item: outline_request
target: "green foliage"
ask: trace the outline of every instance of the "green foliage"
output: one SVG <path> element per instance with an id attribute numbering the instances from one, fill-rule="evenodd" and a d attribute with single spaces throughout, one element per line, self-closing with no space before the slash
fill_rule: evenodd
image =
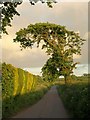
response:
<path id="1" fill-rule="evenodd" d="M 89 114 L 88 115 L 88 110 L 89 106 L 87 105 L 89 105 L 88 92 L 88 84 L 87 82 L 81 83 L 83 82 L 75 82 L 75 80 L 73 84 L 66 85 L 64 84 L 58 86 L 58 92 L 63 101 L 65 106 L 69 111 L 72 115 L 72 117 L 76 119 L 81 118 L 87 119 Z"/>
<path id="2" fill-rule="evenodd" d="M 24 73 L 23 75 L 24 71 L 22 69 L 18 68 L 18 85 L 19 83 L 18 87 L 18 91 L 17 89 L 18 93 L 19 94 L 20 94 L 22 90 L 24 83 L 23 85 L 24 77 Z"/>
<path id="3" fill-rule="evenodd" d="M 70 31 L 65 28 L 65 26 L 58 25 L 49 23 L 48 22 L 46 23 L 41 23 L 31 24 L 25 28 L 19 30 L 16 34 L 16 39 L 15 37 L 14 42 L 19 42 L 20 44 L 21 50 L 29 47 L 30 47 L 31 49 L 35 42 L 36 44 L 37 42 L 37 47 L 39 47 L 40 42 L 43 41 L 42 48 L 43 49 L 45 49 L 47 54 L 52 56 L 48 59 L 48 60 L 45 65 L 42 69 L 42 70 L 44 77 L 47 77 L 44 79 L 48 79 L 51 80 L 55 74 L 56 77 L 58 77 L 62 75 L 65 77 L 65 81 L 66 83 L 70 75 L 71 74 L 73 73 L 73 69 L 76 68 L 76 64 L 79 64 L 73 62 L 73 54 L 81 55 L 81 45 L 83 45 L 85 40 L 81 38 L 79 34 L 74 32 L 75 31 Z"/>
<path id="4" fill-rule="evenodd" d="M 88 81 L 90 77 L 88 76 L 79 76 L 78 75 L 77 80 L 83 82 L 87 82 Z"/>
<path id="5" fill-rule="evenodd" d="M 4 33 L 8 34 L 6 30 L 7 25 L 8 26 L 11 26 L 11 20 L 13 20 L 14 15 L 18 15 L 19 16 L 20 15 L 17 11 L 16 9 L 18 5 L 19 5 L 23 2 L 19 1 L 21 2 L 6 2 L 2 1 L 1 3 L 0 1 L 1 6 L 1 10 L 2 10 L 1 14 L 2 18 L 1 23 L 2 28 L 1 28 L 3 33 Z"/>
<path id="6" fill-rule="evenodd" d="M 27 79 L 28 81 L 27 76 L 28 72 L 26 71 L 24 71 L 25 77 L 25 86 L 27 86 Z M 25 94 L 27 91 L 27 87 L 25 87 Z"/>
<path id="7" fill-rule="evenodd" d="M 3 63 L 2 66 L 2 101 L 3 99 L 2 105 L 3 109 L 2 110 L 2 114 L 3 118 L 6 118 L 17 112 L 23 108 L 33 104 L 43 96 L 48 89 L 49 87 L 49 85 L 40 78 L 42 77 L 33 75 L 32 74 L 19 68 L 15 68 L 15 67 L 9 64 Z"/>
<path id="8" fill-rule="evenodd" d="M 57 3 L 56 0 L 29 0 L 31 4 L 31 5 L 35 5 L 38 1 L 41 1 L 43 3 L 47 3 L 47 4 L 51 9 L 52 7 L 52 3 Z"/>
<path id="9" fill-rule="evenodd" d="M 73 80 L 77 80 L 79 78 L 75 75 L 71 75 L 71 79 Z"/>
<path id="10" fill-rule="evenodd" d="M 90 73 L 86 74 L 87 73 L 83 74 L 84 77 L 88 77 L 89 78 L 90 77 Z"/>
<path id="11" fill-rule="evenodd" d="M 60 61 L 58 56 L 55 56 L 55 54 L 51 55 L 54 57 L 49 58 L 45 65 L 43 66 L 42 71 L 42 75 L 44 80 L 53 81 L 57 79 L 59 77 L 60 73 L 57 69 L 57 68 L 61 66 L 59 66 L 59 61 Z M 56 57 L 55 59 L 53 58 Z"/>
<path id="12" fill-rule="evenodd" d="M 2 101 L 3 99 L 2 105 L 3 109 L 2 114 L 5 113 L 5 112 L 10 110 L 12 108 L 10 108 L 12 104 L 13 106 L 13 97 L 12 97 L 14 89 L 14 66 L 13 68 L 10 64 L 6 65 L 4 62 L 2 66 L 2 72 L 3 70 L 2 75 Z M 8 101 L 4 102 L 5 99 L 10 99 L 10 101 Z"/>
<path id="13" fill-rule="evenodd" d="M 20 15 L 17 10 L 16 11 L 17 6 L 22 4 L 23 0 L 17 0 L 19 1 L 13 0 L 6 1 L 2 0 L 0 2 L 0 7 L 1 17 L 2 21 L 1 19 L 1 26 L 0 31 L 1 33 L 1 29 L 3 33 L 8 34 L 7 30 L 6 29 L 7 26 L 11 26 L 9 27 L 13 26 L 11 25 L 11 21 L 12 21 L 14 16 L 16 15 L 20 16 Z M 35 5 L 36 2 L 41 1 L 43 3 L 45 3 L 46 2 L 48 6 L 52 8 L 52 3 L 56 3 L 56 1 L 54 0 L 29 0 L 31 4 L 31 5 Z"/>
<path id="14" fill-rule="evenodd" d="M 35 80 L 37 79 L 32 79 L 30 78 L 34 76 L 27 72 L 26 73 L 26 74 L 25 73 L 25 71 L 19 68 L 17 69 L 14 67 L 12 65 L 3 63 L 2 66 L 2 91 L 3 107 L 3 114 L 7 112 L 7 111 L 11 111 L 10 109 L 12 108 L 13 110 L 12 106 L 14 103 L 14 97 L 17 96 L 30 92 L 32 86 L 33 85 L 29 83 L 33 83 L 33 80 L 37 81 Z M 28 79 L 25 79 L 25 74 L 26 75 L 27 75 L 28 75 Z M 34 88 L 34 84 L 33 86 L 32 90 Z"/>
<path id="15" fill-rule="evenodd" d="M 14 79 L 14 90 L 13 94 L 14 96 L 18 94 L 19 93 L 18 90 L 19 85 L 18 82 L 18 75 L 19 77 L 18 72 L 18 68 L 13 68 L 15 69 L 14 74 L 15 74 Z"/>
<path id="16" fill-rule="evenodd" d="M 11 97 L 13 93 L 14 87 L 14 66 L 13 68 L 10 64 L 6 65 L 4 62 L 2 65 L 2 72 L 3 70 L 2 75 L 2 96 L 4 99 L 7 98 Z"/>

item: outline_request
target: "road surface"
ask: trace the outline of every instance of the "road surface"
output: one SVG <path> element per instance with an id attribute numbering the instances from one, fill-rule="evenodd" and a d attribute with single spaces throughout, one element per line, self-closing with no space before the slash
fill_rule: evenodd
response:
<path id="1" fill-rule="evenodd" d="M 12 118 L 70 118 L 68 114 L 67 113 L 66 109 L 65 109 L 61 100 L 57 92 L 56 86 L 53 86 L 44 96 L 39 102 L 27 109 L 19 113 L 15 116 Z"/>

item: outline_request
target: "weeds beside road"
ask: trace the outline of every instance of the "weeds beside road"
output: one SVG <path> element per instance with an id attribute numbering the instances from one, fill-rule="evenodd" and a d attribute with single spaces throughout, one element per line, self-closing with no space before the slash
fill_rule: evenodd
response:
<path id="1" fill-rule="evenodd" d="M 59 84 L 57 88 L 59 94 L 64 104 L 68 111 L 72 114 L 73 118 L 88 118 L 89 101 L 88 96 L 88 82 L 87 80 L 81 81 L 77 80 L 79 81 L 73 81 L 73 83 L 71 84 L 66 85 L 64 84 Z"/>

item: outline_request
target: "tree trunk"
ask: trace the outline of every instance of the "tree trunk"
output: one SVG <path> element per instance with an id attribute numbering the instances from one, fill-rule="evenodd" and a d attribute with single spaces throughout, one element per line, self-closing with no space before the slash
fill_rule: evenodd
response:
<path id="1" fill-rule="evenodd" d="M 65 80 L 65 84 L 67 84 L 67 75 L 64 76 Z"/>

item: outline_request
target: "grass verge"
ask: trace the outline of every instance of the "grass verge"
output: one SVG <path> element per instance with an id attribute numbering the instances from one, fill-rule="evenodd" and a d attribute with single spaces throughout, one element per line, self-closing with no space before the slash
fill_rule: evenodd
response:
<path id="1" fill-rule="evenodd" d="M 67 85 L 63 84 L 59 84 L 57 88 L 59 94 L 67 110 L 72 114 L 73 118 L 82 118 L 87 119 L 89 116 L 88 117 L 89 113 L 88 115 L 89 108 L 88 110 L 89 106 L 88 91 L 88 84 L 87 82 L 83 82 L 79 81 L 81 82 L 75 82 L 74 80 L 73 84 L 69 84 Z"/>
<path id="2" fill-rule="evenodd" d="M 42 82 L 42 84 L 38 83 L 35 89 L 30 92 L 26 94 L 21 95 L 13 96 L 13 99 L 10 100 L 10 98 L 5 100 L 5 101 L 2 102 L 3 108 L 2 112 L 3 111 L 2 115 L 4 119 L 5 118 L 10 118 L 15 115 L 22 110 L 29 107 L 39 101 L 50 88 L 50 84 L 45 82 Z M 9 103 L 9 107 L 7 107 L 8 105 Z"/>

